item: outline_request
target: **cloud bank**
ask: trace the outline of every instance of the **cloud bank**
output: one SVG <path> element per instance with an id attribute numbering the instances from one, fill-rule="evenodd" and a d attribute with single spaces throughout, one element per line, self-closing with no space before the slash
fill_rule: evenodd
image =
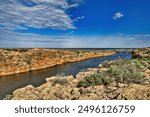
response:
<path id="1" fill-rule="evenodd" d="M 133 35 L 128 35 L 102 36 L 83 36 L 85 37 L 78 36 L 80 37 L 67 35 L 63 36 L 43 36 L 35 34 L 12 34 L 8 36 L 8 34 L 7 33 L 4 40 L 1 40 L 0 45 L 1 48 L 5 47 L 6 48 L 130 48 L 145 47 L 149 47 L 150 43 L 150 36 L 149 34 Z M 1 39 L 1 34 L 0 37 Z M 15 44 L 14 42 L 15 39 Z"/>
<path id="2" fill-rule="evenodd" d="M 25 29 L 27 28 L 25 27 L 40 28 L 47 28 L 64 30 L 69 29 L 75 29 L 75 27 L 73 24 L 73 22 L 68 14 L 66 13 L 69 8 L 72 7 L 78 6 L 80 2 L 80 0 L 0 0 L 0 31 L 20 30 Z"/>
<path id="3" fill-rule="evenodd" d="M 24 30 L 29 28 L 42 29 L 53 29 L 62 30 L 75 29 L 74 22 L 76 22 L 85 18 L 84 16 L 81 16 L 74 19 L 71 19 L 71 15 L 70 17 L 67 12 L 70 8 L 74 8 L 78 7 L 83 0 L 0 0 L 0 47 L 3 48 L 18 48 L 38 48 L 92 48 L 119 48 L 128 47 L 126 48 L 135 47 L 145 47 L 150 45 L 150 35 L 140 34 L 142 35 L 134 35 L 110 36 L 106 36 L 88 37 L 81 37 L 73 36 L 74 32 L 74 30 L 68 33 L 63 36 L 46 36 L 38 34 L 27 34 L 14 32 L 17 30 Z M 122 12 L 118 12 L 114 15 L 113 20 L 117 20 L 121 18 L 125 16 Z"/>

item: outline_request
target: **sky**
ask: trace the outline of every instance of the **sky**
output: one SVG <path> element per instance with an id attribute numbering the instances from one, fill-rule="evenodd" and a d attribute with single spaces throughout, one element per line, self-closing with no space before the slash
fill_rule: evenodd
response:
<path id="1" fill-rule="evenodd" d="M 66 48 L 129 48 L 146 47 L 150 47 L 150 0 L 115 0 L 0 0 L 0 47 L 3 48 Z"/>

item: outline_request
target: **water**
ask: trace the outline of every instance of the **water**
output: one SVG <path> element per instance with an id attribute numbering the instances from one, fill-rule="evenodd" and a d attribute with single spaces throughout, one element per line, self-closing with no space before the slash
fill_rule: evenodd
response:
<path id="1" fill-rule="evenodd" d="M 45 79 L 45 78 L 53 76 L 58 74 L 73 75 L 75 76 L 78 72 L 82 71 L 88 68 L 92 68 L 96 67 L 101 63 L 107 60 L 107 61 L 114 60 L 118 58 L 127 59 L 131 59 L 131 55 L 132 56 L 130 52 L 120 52 L 118 53 L 110 56 L 104 57 L 102 57 L 85 60 L 79 62 L 63 64 L 63 65 L 53 67 L 45 69 L 38 70 L 30 72 L 23 73 L 6 76 L 1 76 L 0 79 L 0 99 L 4 98 L 6 95 L 10 94 L 15 90 L 19 88 L 23 87 L 30 84 L 34 86 L 38 86 L 46 82 Z"/>

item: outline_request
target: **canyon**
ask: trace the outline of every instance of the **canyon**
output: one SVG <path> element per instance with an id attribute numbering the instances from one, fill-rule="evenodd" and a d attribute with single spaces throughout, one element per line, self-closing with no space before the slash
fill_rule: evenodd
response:
<path id="1" fill-rule="evenodd" d="M 11 99 L 16 100 L 149 100 L 150 98 L 150 64 L 150 58 L 146 56 L 149 55 L 149 48 L 145 48 L 147 49 L 133 50 L 132 54 L 136 54 L 140 52 L 145 53 L 142 57 L 133 55 L 133 59 L 129 60 L 120 60 L 120 59 L 112 61 L 107 61 L 101 64 L 96 68 L 90 68 L 85 71 L 79 72 L 75 77 L 71 75 L 69 76 L 55 76 L 48 78 L 46 78 L 46 83 L 43 84 L 37 87 L 35 87 L 31 85 L 25 86 L 27 87 L 20 88 L 14 91 L 12 96 Z"/>
<path id="2" fill-rule="evenodd" d="M 32 49 L 0 49 L 0 67 L 1 65 L 0 72 L 0 76 L 13 74 L 31 71 L 34 70 L 42 69 L 47 68 L 54 66 L 60 65 L 65 63 L 69 63 L 83 60 L 93 58 L 104 56 L 108 56 L 117 53 L 113 50 L 82 50 L 64 49 L 45 49 L 36 48 Z"/>

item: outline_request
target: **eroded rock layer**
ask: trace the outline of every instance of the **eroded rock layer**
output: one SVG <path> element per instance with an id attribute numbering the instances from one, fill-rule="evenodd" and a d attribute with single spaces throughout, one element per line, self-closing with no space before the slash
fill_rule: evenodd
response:
<path id="1" fill-rule="evenodd" d="M 106 56 L 114 54 L 115 52 L 111 50 L 99 51 L 78 50 L 70 50 L 52 49 L 0 49 L 0 75 L 6 75 L 18 73 L 25 72 L 33 70 L 41 69 L 50 67 L 66 63 L 78 61 L 91 58 L 103 56 Z"/>

